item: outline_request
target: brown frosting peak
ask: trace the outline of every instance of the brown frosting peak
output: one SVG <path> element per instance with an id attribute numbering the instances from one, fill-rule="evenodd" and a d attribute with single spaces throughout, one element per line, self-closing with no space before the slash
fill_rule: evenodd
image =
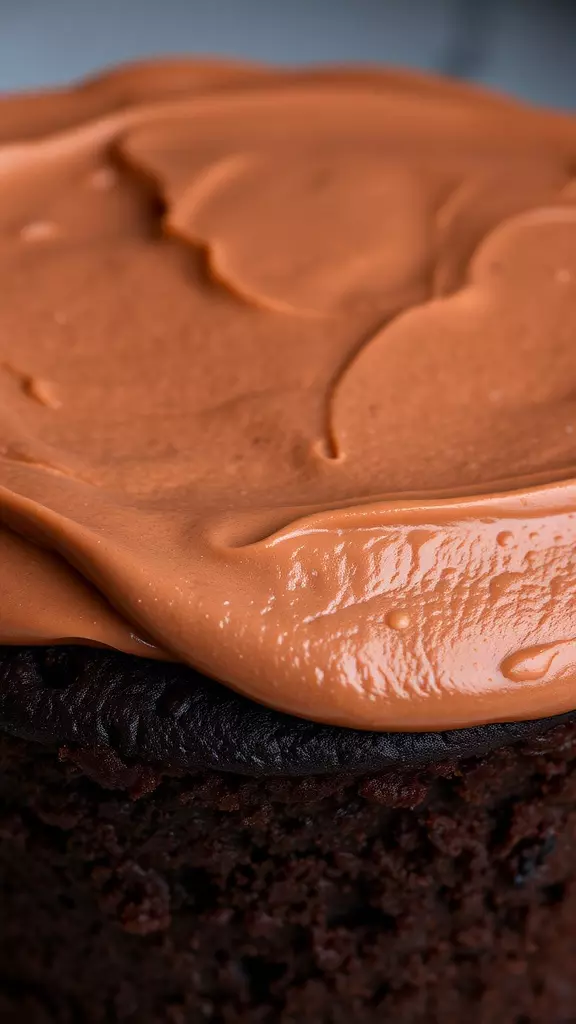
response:
<path id="1" fill-rule="evenodd" d="M 70 91 L 0 101 L 0 395 L 1 643 L 39 643 L 70 640 L 185 661 L 264 703 L 312 719 L 370 729 L 429 730 L 555 714 L 576 706 L 576 480 L 576 123 L 434 79 L 369 71 L 276 72 L 231 66 L 178 63 L 127 69 Z"/>

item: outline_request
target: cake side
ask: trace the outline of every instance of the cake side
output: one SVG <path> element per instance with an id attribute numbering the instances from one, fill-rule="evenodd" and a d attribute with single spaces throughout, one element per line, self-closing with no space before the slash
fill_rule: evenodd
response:
<path id="1" fill-rule="evenodd" d="M 252 781 L 209 774 L 165 782 L 145 796 L 150 780 L 140 779 L 132 798 L 88 781 L 70 759 L 58 765 L 54 751 L 4 737 L 0 741 L 0 872 L 3 878 L 0 1007 L 3 1022 L 26 1019 L 32 1024 L 127 1022 L 289 1022 L 303 1019 L 368 1024 L 400 1020 L 408 1024 L 443 1022 L 565 1024 L 572 1019 L 574 1000 L 574 788 L 575 728 L 557 731 L 553 739 L 428 773 L 375 774 L 362 779 Z M 103 763 L 100 783 L 115 784 Z"/>
<path id="2" fill-rule="evenodd" d="M 88 767 L 94 750 L 121 779 L 143 769 L 146 774 L 167 771 L 186 773 L 205 768 L 251 776 L 309 776 L 337 774 L 360 775 L 380 769 L 411 769 L 476 755 L 542 735 L 573 719 L 573 714 L 529 722 L 514 722 L 440 732 L 376 732 L 339 728 L 296 718 L 259 705 L 183 666 L 162 664 L 116 653 L 92 651 L 82 647 L 0 648 L 0 728 L 13 735 L 46 744 L 63 744 Z"/>

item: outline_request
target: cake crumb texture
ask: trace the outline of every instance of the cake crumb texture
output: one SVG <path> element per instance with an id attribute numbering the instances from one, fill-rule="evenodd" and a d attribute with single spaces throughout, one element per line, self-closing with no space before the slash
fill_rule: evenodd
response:
<path id="1" fill-rule="evenodd" d="M 160 779 L 138 766 L 124 767 L 101 751 L 52 750 L 7 737 L 0 738 L 0 1021 L 4 1024 L 197 1024 L 293 1024 L 383 1024 L 572 1024 L 576 1019 L 576 726 L 566 726 L 537 741 L 456 766 L 447 764 L 430 772 L 349 778 L 260 781 L 213 775 Z"/>

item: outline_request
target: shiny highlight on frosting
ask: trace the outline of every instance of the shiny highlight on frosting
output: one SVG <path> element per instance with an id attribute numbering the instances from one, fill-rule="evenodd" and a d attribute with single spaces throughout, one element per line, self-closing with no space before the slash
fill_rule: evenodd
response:
<path id="1" fill-rule="evenodd" d="M 0 643 L 80 642 L 189 663 L 264 704 L 315 720 L 367 729 L 430 730 L 551 715 L 576 707 L 576 343 L 576 122 L 431 78 L 351 69 L 290 73 L 240 66 L 181 62 L 128 68 L 69 91 L 0 100 L 0 555 Z"/>

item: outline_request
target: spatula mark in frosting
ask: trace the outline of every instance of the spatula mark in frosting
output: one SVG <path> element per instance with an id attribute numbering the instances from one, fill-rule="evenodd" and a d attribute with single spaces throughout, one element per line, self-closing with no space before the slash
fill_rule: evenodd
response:
<path id="1" fill-rule="evenodd" d="M 51 447 L 35 440 L 31 442 L 15 442 L 0 448 L 0 459 L 48 472 L 91 486 L 97 486 L 94 480 L 86 473 L 81 470 L 72 467 L 60 457 L 60 453 L 53 453 Z"/>
<path id="2" fill-rule="evenodd" d="M 473 483 L 477 477 L 476 459 L 482 459 L 487 423 L 508 422 L 515 401 L 513 363 L 516 354 L 507 341 L 510 334 L 521 341 L 516 358 L 524 358 L 534 377 L 534 402 L 539 381 L 550 378 L 559 397 L 566 397 L 563 374 L 551 366 L 544 350 L 521 342 L 527 331 L 523 326 L 528 306 L 532 317 L 531 330 L 537 330 L 538 318 L 557 305 L 559 316 L 569 316 L 571 298 L 556 288 L 551 297 L 547 295 L 557 273 L 539 265 L 540 249 L 539 232 L 566 227 L 563 250 L 571 251 L 576 217 L 576 205 L 559 205 L 530 209 L 498 222 L 481 242 L 470 261 L 467 284 L 450 296 L 430 299 L 401 313 L 363 345 L 339 379 L 332 398 L 332 427 L 335 446 L 358 458 L 374 444 L 374 436 L 399 437 L 416 415 L 433 427 L 446 451 L 454 440 L 455 427 L 450 418 L 458 416 L 461 436 L 473 452 L 467 471 Z M 444 367 L 451 366 L 452 381 L 457 383 L 459 363 L 462 367 L 462 385 L 442 393 L 442 407 L 438 407 L 438 394 L 429 387 L 429 379 L 438 379 L 440 391 Z M 529 266 L 536 282 L 533 294 L 520 303 L 514 298 L 522 281 L 523 266 Z M 428 368 L 421 376 L 420 389 L 406 384 L 417 349 L 420 363 Z M 407 396 L 404 416 L 395 407 L 393 422 L 388 415 L 395 389 Z M 501 359 L 484 346 L 483 337 L 502 338 Z M 489 409 L 488 397 L 504 381 L 503 401 Z M 358 431 L 359 410 L 369 408 L 371 416 L 362 415 L 362 434 Z M 509 425 L 519 446 L 517 424 L 515 420 Z M 462 416 L 462 403 L 470 404 L 470 417 Z M 470 375 L 470 358 L 476 364 L 476 372 Z M 413 453 L 424 460 L 425 450 Z M 539 289 L 545 302 L 538 303 Z M 564 259 L 559 245 L 558 260 Z M 509 361 L 510 372 L 502 373 Z M 526 446 L 532 444 L 527 433 Z"/>
<path id="3" fill-rule="evenodd" d="M 202 207 L 216 199 L 219 192 L 232 184 L 234 180 L 249 168 L 255 156 L 248 154 L 236 154 L 209 166 L 173 205 L 169 204 L 163 220 L 163 231 L 189 245 L 194 245 L 201 249 L 205 256 L 208 274 L 213 283 L 227 291 L 235 298 L 250 305 L 281 314 L 305 316 L 318 316 L 318 311 L 303 309 L 251 287 L 249 281 L 243 281 L 229 261 L 225 243 L 217 237 L 210 238 L 194 233 L 193 226 L 196 218 L 200 219 Z"/>
<path id="4" fill-rule="evenodd" d="M 40 404 L 48 408 L 55 410 L 61 408 L 62 402 L 57 393 L 56 385 L 51 381 L 34 376 L 30 376 L 23 385 L 24 390 L 29 396 Z"/>
<path id="5" fill-rule="evenodd" d="M 204 251 L 211 279 L 247 304 L 276 313 L 310 318 L 331 317 L 358 307 L 358 324 L 377 321 L 379 329 L 402 310 L 424 301 L 428 292 L 430 233 L 432 224 L 432 203 L 418 169 L 372 154 L 334 158 L 320 151 L 286 159 L 265 153 L 233 153 L 200 168 L 183 166 L 181 153 L 176 167 L 168 139 L 150 129 L 133 130 L 121 144 L 122 157 L 137 171 L 153 178 L 166 204 L 164 231 Z M 332 400 L 342 377 L 374 334 L 374 328 L 359 328 L 359 338 L 326 385 L 326 433 L 316 447 L 318 456 L 334 462 L 344 457 L 332 424 Z"/>
<path id="6" fill-rule="evenodd" d="M 465 285 L 467 269 L 475 250 L 496 226 L 511 217 L 537 207 L 547 206 L 564 197 L 564 191 L 570 179 L 570 169 L 554 163 L 531 166 L 524 164 L 517 168 L 493 169 L 480 175 L 467 176 L 455 187 L 439 210 L 436 219 L 436 251 L 433 292 L 438 297 L 452 293 Z"/>
<path id="7" fill-rule="evenodd" d="M 373 306 L 390 306 L 390 293 L 410 282 L 427 256 L 428 231 L 427 216 L 428 200 L 417 170 L 371 154 L 333 159 L 321 150 L 284 156 L 262 152 L 235 152 L 198 167 L 191 154 L 188 168 L 181 154 L 176 167 L 169 137 L 150 128 L 131 131 L 120 147 L 123 156 L 134 169 L 153 177 L 166 203 L 165 229 L 189 244 L 206 248 L 214 275 L 224 287 L 250 304 L 276 312 L 311 317 L 333 315 L 352 301 L 368 301 Z M 330 245 L 325 244 L 329 227 Z"/>
<path id="8" fill-rule="evenodd" d="M 335 406 L 338 393 L 348 374 L 352 372 L 355 364 L 361 358 L 363 351 L 379 338 L 385 331 L 405 309 L 420 305 L 427 297 L 425 286 L 423 286 L 423 293 L 419 302 L 414 295 L 412 301 L 405 304 L 380 323 L 376 329 L 370 331 L 359 341 L 342 366 L 338 367 L 327 387 L 325 405 L 325 435 L 315 446 L 316 454 L 328 462 L 335 463 L 341 462 L 345 457 L 345 451 L 339 439 L 335 423 Z"/>
<path id="9" fill-rule="evenodd" d="M 3 435 L 11 440 L 6 443 L 0 443 L 0 460 L 18 464 L 50 473 L 93 486 L 95 482 L 84 469 L 69 463 L 77 461 L 68 452 L 65 458 L 61 451 L 29 434 L 27 427 L 20 416 L 13 409 L 5 408 L 3 412 L 1 422 Z M 59 410 L 62 406 L 57 387 L 53 382 L 22 370 L 12 362 L 4 360 L 0 366 L 11 378 L 17 382 L 23 394 L 37 403 L 53 411 Z"/>
<path id="10" fill-rule="evenodd" d="M 37 375 L 22 370 L 10 362 L 4 362 L 2 366 L 4 370 L 17 380 L 24 394 L 46 408 L 54 410 L 61 408 L 62 402 L 59 396 L 56 384 Z"/>
<path id="11" fill-rule="evenodd" d="M 386 361 L 387 346 L 398 338 L 407 317 L 436 319 L 434 297 L 469 290 L 465 273 L 476 249 L 482 250 L 492 232 L 515 216 L 558 199 L 570 179 L 570 169 L 552 160 L 515 167 L 514 160 L 494 165 L 479 176 L 464 177 L 435 211 L 432 189 L 422 168 L 392 161 L 381 153 L 334 156 L 321 150 L 290 154 L 289 161 L 276 151 L 232 152 L 198 166 L 197 152 L 174 152 L 173 135 L 179 130 L 177 121 L 170 127 L 134 127 L 122 142 L 122 156 L 138 171 L 153 177 L 166 202 L 165 232 L 204 250 L 211 280 L 250 305 L 280 314 L 323 318 L 352 313 L 351 322 L 357 323 L 358 337 L 325 385 L 325 434 L 313 447 L 320 458 L 339 464 L 347 455 L 346 431 L 341 422 L 346 393 L 374 357 Z M 376 381 L 394 377 L 393 365 L 381 367 L 365 381 L 369 395 Z M 370 404 L 381 420 L 383 402 L 376 394 Z M 484 291 L 487 281 L 473 276 L 472 286 Z M 442 312 L 449 322 L 453 310 L 448 305 Z"/>

